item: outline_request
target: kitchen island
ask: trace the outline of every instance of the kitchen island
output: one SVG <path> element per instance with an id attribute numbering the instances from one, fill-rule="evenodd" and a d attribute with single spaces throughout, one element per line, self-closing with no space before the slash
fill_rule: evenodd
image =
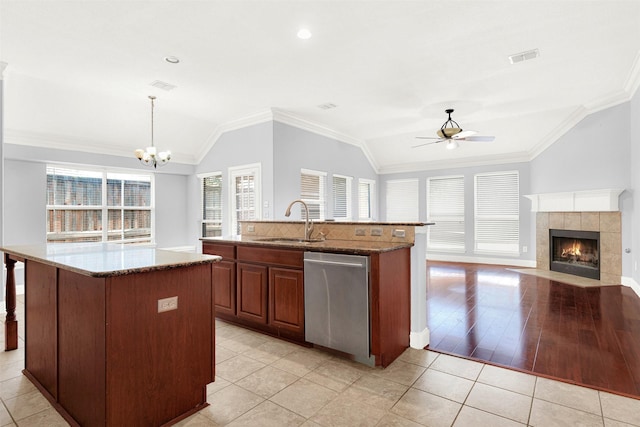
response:
<path id="1" fill-rule="evenodd" d="M 17 321 L 15 317 L 15 291 L 14 264 L 19 261 L 24 263 L 25 279 L 25 374 L 71 425 L 95 426 L 154 426 L 174 423 L 206 406 L 206 385 L 214 380 L 214 350 L 215 338 L 212 275 L 212 264 L 221 260 L 216 256 L 158 250 L 148 247 L 107 244 L 59 244 L 3 247 L 7 272 L 7 311 L 5 350 L 17 349 Z"/>
<path id="2" fill-rule="evenodd" d="M 214 276 L 216 315 L 220 318 L 259 331 L 304 344 L 308 344 L 305 334 L 307 307 L 317 301 L 305 301 L 306 273 L 305 252 L 320 252 L 330 254 L 359 255 L 367 258 L 369 283 L 368 299 L 359 302 L 368 307 L 370 331 L 361 332 L 370 336 L 370 360 L 363 361 L 361 357 L 354 360 L 385 367 L 398 357 L 409 345 L 414 346 L 412 335 L 412 308 L 414 300 L 414 271 L 425 270 L 425 255 L 416 251 L 415 230 L 426 224 L 420 223 L 353 223 L 315 222 L 311 239 L 303 239 L 305 223 L 298 221 L 241 221 L 242 235 L 201 239 L 203 253 L 222 255 L 223 261 L 214 267 Z M 421 299 L 426 304 L 425 290 L 426 283 L 418 278 L 415 282 L 417 305 Z M 416 348 L 422 348 L 429 343 L 417 340 Z"/>

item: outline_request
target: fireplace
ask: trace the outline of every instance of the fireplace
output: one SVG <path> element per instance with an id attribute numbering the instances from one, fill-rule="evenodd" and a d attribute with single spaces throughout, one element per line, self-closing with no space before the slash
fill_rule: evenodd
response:
<path id="1" fill-rule="evenodd" d="M 549 238 L 550 270 L 600 280 L 600 233 L 591 231 L 582 231 L 549 229 Z"/>

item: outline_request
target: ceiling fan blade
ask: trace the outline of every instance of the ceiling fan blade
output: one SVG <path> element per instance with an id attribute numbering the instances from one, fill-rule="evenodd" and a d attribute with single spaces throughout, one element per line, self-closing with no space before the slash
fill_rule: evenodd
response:
<path id="1" fill-rule="evenodd" d="M 469 137 L 478 133 L 477 131 L 468 130 L 466 131 L 463 130 L 463 131 L 457 133 L 450 137 L 453 139 L 464 139 Z"/>
<path id="2" fill-rule="evenodd" d="M 420 136 L 416 136 L 415 138 L 420 139 L 428 139 L 443 140 L 443 138 L 437 137 Z"/>
<path id="3" fill-rule="evenodd" d="M 463 139 L 466 141 L 473 142 L 491 142 L 495 140 L 495 136 L 470 136 Z"/>
<path id="4" fill-rule="evenodd" d="M 420 144 L 412 146 L 412 148 L 416 148 L 421 147 L 427 145 L 435 144 L 443 141 L 443 139 L 439 139 L 439 140 L 427 142 Z"/>

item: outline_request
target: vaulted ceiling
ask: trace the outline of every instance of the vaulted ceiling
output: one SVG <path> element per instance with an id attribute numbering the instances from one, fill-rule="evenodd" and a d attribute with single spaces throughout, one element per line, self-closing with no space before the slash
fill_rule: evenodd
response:
<path id="1" fill-rule="evenodd" d="M 635 0 L 471 1 L 299 1 L 97 1 L 38 1 L 0 0 L 0 61 L 8 64 L 4 74 L 4 142 L 131 156 L 134 149 L 150 144 L 150 95 L 157 96 L 155 111 L 155 146 L 172 150 L 175 162 L 198 163 L 224 130 L 273 118 L 360 145 L 380 173 L 492 162 L 522 161 L 532 158 L 578 122 L 584 115 L 630 99 L 640 83 L 640 2 Z M 411 148 L 420 142 L 415 136 L 433 136 L 446 119 L 445 108 L 454 108 L 453 118 L 464 128 L 495 136 L 494 143 L 462 143 L 458 150 L 446 150 L 443 143 Z M 508 56 L 537 48 L 540 57 L 511 65 Z M 304 40 L 295 36 L 302 26 L 309 29 L 313 37 Z M 156 80 L 176 87 L 168 91 L 150 85 Z M 178 65 L 165 62 L 167 56 L 179 57 Z"/>

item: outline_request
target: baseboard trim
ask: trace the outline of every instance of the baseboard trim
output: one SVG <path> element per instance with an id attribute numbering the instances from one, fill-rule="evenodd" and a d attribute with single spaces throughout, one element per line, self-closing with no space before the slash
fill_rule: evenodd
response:
<path id="1" fill-rule="evenodd" d="M 448 254 L 439 254 L 427 253 L 427 260 L 449 262 L 473 263 L 480 264 L 503 265 L 522 267 L 536 268 L 536 260 L 527 260 L 503 258 L 497 258 Z"/>
<path id="2" fill-rule="evenodd" d="M 410 332 L 410 347 L 417 349 L 423 349 L 429 344 L 430 340 L 430 333 L 428 328 L 426 328 L 420 332 Z"/>
<path id="3" fill-rule="evenodd" d="M 640 298 L 640 284 L 633 279 L 634 278 L 622 276 L 621 279 L 621 283 L 624 285 L 630 287 Z"/>

